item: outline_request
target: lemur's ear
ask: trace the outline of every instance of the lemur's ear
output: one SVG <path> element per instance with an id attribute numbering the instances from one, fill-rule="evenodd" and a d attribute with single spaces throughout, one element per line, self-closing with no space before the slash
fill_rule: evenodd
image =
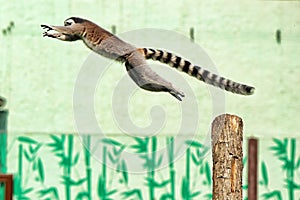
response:
<path id="1" fill-rule="evenodd" d="M 70 26 L 71 25 L 75 23 L 83 23 L 87 21 L 88 21 L 88 20 L 77 17 L 71 17 L 67 19 L 64 21 L 65 27 L 67 22 Z"/>

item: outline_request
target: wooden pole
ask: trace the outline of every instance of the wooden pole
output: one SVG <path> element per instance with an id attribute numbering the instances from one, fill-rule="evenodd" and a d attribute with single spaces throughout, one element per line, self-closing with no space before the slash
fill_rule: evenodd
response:
<path id="1" fill-rule="evenodd" d="M 12 196 L 13 192 L 13 175 L 11 174 L 0 174 L 0 182 L 5 184 L 5 200 L 12 200 L 13 194 Z"/>
<path id="2" fill-rule="evenodd" d="M 243 165 L 242 161 L 243 157 L 242 147 L 243 135 L 243 124 L 242 119 L 234 115 L 225 114 L 220 116 L 216 117 L 212 124 L 212 131 L 211 135 L 212 141 L 213 172 L 213 200 L 242 200 L 242 173 Z"/>
<path id="3" fill-rule="evenodd" d="M 255 138 L 250 138 L 248 141 L 248 200 L 257 200 L 257 167 L 258 167 L 257 163 L 258 159 L 258 140 Z"/>

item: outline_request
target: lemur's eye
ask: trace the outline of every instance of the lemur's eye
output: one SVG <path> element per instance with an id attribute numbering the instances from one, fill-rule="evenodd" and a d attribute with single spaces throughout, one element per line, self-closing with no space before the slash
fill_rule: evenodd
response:
<path id="1" fill-rule="evenodd" d="M 75 23 L 74 20 L 70 19 L 69 19 L 64 22 L 64 26 L 69 26 Z"/>

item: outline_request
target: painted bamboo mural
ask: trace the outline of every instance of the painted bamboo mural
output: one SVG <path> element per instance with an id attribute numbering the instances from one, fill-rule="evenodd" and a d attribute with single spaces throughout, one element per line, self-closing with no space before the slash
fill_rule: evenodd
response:
<path id="1" fill-rule="evenodd" d="M 79 186 L 83 184 L 86 180 L 86 177 L 75 180 L 71 177 L 72 168 L 78 163 L 80 155 L 78 151 L 73 158 L 74 135 L 61 135 L 59 136 L 51 135 L 52 142 L 47 144 L 51 149 L 51 151 L 59 160 L 58 164 L 62 169 L 62 175 L 60 176 L 61 180 L 61 184 L 64 185 L 64 189 L 65 191 L 63 199 L 69 200 L 72 199 L 71 192 L 72 185 L 73 186 Z M 59 199 L 60 199 L 58 195 L 57 188 L 51 187 L 46 190 L 48 193 L 52 192 L 55 197 Z M 85 196 L 86 196 L 84 192 L 79 192 L 76 196 L 78 197 Z"/>
<path id="2" fill-rule="evenodd" d="M 174 159 L 174 138 L 172 137 L 167 138 L 168 142 L 166 143 L 169 145 L 168 148 L 169 162 L 170 184 L 170 190 L 171 190 L 170 194 L 170 198 L 173 200 L 175 200 L 175 176 Z"/>
<path id="3" fill-rule="evenodd" d="M 92 200 L 92 173 L 90 157 L 91 157 L 90 152 L 91 147 L 90 144 L 91 137 L 88 135 L 87 135 L 83 137 L 83 141 L 85 146 L 84 151 L 85 166 L 86 170 L 86 192 L 81 192 L 83 193 L 78 194 L 77 199 L 83 199 L 81 198 L 86 197 L 90 200 Z"/>
<path id="4" fill-rule="evenodd" d="M 190 149 L 189 147 L 186 151 L 186 166 L 185 175 L 182 180 L 182 184 L 181 191 L 182 199 L 187 200 L 191 199 L 194 196 L 191 194 L 190 187 Z"/>
<path id="5" fill-rule="evenodd" d="M 37 182 L 42 185 L 44 185 L 45 176 L 44 167 L 42 160 L 42 159 L 39 155 L 39 151 L 43 144 L 31 138 L 23 136 L 21 136 L 17 139 L 19 143 L 19 150 L 18 169 L 18 173 L 15 182 L 15 192 L 18 200 L 19 199 L 31 199 L 26 195 L 28 195 L 35 189 L 31 186 L 29 186 L 29 179 L 30 177 L 34 177 L 35 182 Z M 26 174 L 25 178 L 24 174 Z"/>
<path id="6" fill-rule="evenodd" d="M 284 182 L 284 186 L 287 190 L 288 195 L 287 199 L 292 200 L 299 198 L 299 195 L 296 197 L 295 191 L 300 190 L 300 183 L 295 181 L 295 176 L 296 172 L 300 170 L 300 156 L 297 157 L 296 152 L 297 152 L 296 145 L 296 138 L 290 138 L 292 139 L 285 138 L 281 140 L 276 138 L 273 138 L 274 145 L 269 148 L 273 153 L 276 158 L 281 162 L 281 169 L 286 172 Z M 262 181 L 260 181 L 260 184 L 268 188 L 269 183 L 269 179 L 267 167 L 266 163 L 262 161 L 261 167 L 262 177 Z M 276 198 L 279 200 L 283 199 L 282 191 L 278 190 L 271 190 L 263 194 L 262 197 L 265 199 L 269 199 Z"/>
<path id="7" fill-rule="evenodd" d="M 167 137 L 166 140 L 167 151 L 168 159 L 169 181 L 169 192 L 163 194 L 160 199 L 164 200 L 167 199 L 175 200 L 176 195 L 175 190 L 175 184 L 176 186 L 175 179 L 176 181 L 175 176 L 176 174 L 174 164 L 174 138 L 172 137 Z"/>
<path id="8" fill-rule="evenodd" d="M 149 187 L 149 199 L 154 200 L 155 198 L 155 176 L 156 158 L 157 141 L 156 137 L 153 137 L 152 136 L 150 146 L 151 144 L 151 149 L 148 154 L 150 155 L 147 158 L 148 166 L 148 177 L 146 178 L 148 187 Z"/>
<path id="9" fill-rule="evenodd" d="M 199 140 L 185 140 L 186 150 L 181 157 L 177 159 L 175 138 L 170 136 L 164 137 L 126 137 L 126 142 L 116 137 L 100 139 L 93 135 L 85 135 L 80 142 L 76 136 L 64 134 L 58 135 L 47 135 L 42 142 L 34 134 L 29 136 L 18 136 L 14 141 L 13 147 L 9 149 L 10 153 L 16 150 L 18 156 L 15 174 L 15 185 L 14 189 L 15 199 L 38 199 L 45 200 L 50 199 L 57 200 L 102 199 L 100 200 L 119 199 L 128 200 L 135 199 L 139 200 L 150 199 L 156 200 L 193 199 L 211 199 L 212 176 L 210 160 L 206 157 L 208 150 Z M 272 183 L 274 179 L 268 160 L 260 160 L 260 177 L 259 186 L 261 191 L 260 198 L 265 200 L 274 199 L 282 199 L 295 200 L 299 198 L 299 178 L 300 158 L 297 149 L 297 140 L 293 138 L 274 138 L 269 146 L 265 147 L 279 164 L 279 168 L 284 171 L 283 177 L 276 177 L 276 182 L 282 185 L 281 189 L 274 187 Z M 127 152 L 131 152 L 136 154 L 140 164 L 145 172 L 138 174 L 133 173 L 128 168 L 128 160 L 122 155 Z M 101 149 L 100 162 L 94 159 L 95 148 Z M 92 145 L 92 141 L 99 141 L 96 147 Z M 160 153 L 161 148 L 165 148 L 165 154 Z M 57 181 L 50 181 L 52 177 L 57 177 Z M 244 157 L 244 164 L 247 164 L 247 157 Z M 167 165 L 162 165 L 163 161 L 167 161 Z M 48 173 L 53 167 L 55 170 Z M 243 189 L 247 190 L 246 184 Z"/>

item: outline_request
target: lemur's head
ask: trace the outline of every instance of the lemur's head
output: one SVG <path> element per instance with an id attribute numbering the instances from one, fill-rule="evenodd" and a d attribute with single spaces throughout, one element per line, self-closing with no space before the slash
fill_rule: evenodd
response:
<path id="1" fill-rule="evenodd" d="M 70 17 L 64 21 L 64 26 L 55 26 L 45 25 L 41 25 L 42 28 L 47 30 L 43 33 L 43 37 L 44 36 L 55 38 L 66 41 L 73 41 L 81 39 L 88 26 L 92 24 L 93 23 L 89 21 L 81 18 L 75 17 Z"/>
<path id="2" fill-rule="evenodd" d="M 77 24 L 83 24 L 87 22 L 88 22 L 88 20 L 77 17 L 71 17 L 67 19 L 64 21 L 64 26 L 71 26 Z"/>

